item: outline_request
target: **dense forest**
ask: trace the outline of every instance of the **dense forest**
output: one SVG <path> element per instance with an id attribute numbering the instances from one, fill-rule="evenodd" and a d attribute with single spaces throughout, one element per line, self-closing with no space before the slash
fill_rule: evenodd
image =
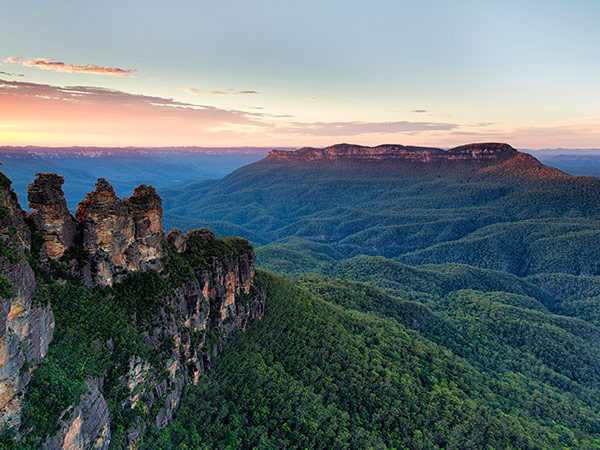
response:
<path id="1" fill-rule="evenodd" d="M 321 251 L 337 259 L 361 255 L 383 256 L 411 264 L 419 264 L 455 262 L 506 271 L 523 276 L 549 272 L 570 273 L 576 275 L 600 275 L 597 252 L 599 239 L 600 180 L 589 177 L 574 177 L 543 165 L 533 158 L 521 158 L 518 153 L 514 165 L 483 166 L 461 162 L 417 165 L 399 162 L 364 163 L 340 162 L 325 163 L 261 161 L 241 168 L 221 180 L 194 183 L 182 188 L 163 191 L 167 223 L 186 228 L 206 226 L 223 235 L 243 235 L 255 245 L 283 244 L 293 237 L 299 250 L 311 250 L 311 243 L 323 244 L 331 248 Z"/>
<path id="2" fill-rule="evenodd" d="M 245 239 L 216 237 L 206 229 L 186 237 L 162 239 L 162 269 L 130 273 L 111 286 L 88 287 L 72 268 L 89 258 L 78 244 L 57 261 L 44 262 L 39 253 L 42 240 L 33 223 L 29 223 L 33 243 L 25 255 L 37 278 L 36 303 L 52 305 L 56 322 L 55 335 L 24 396 L 20 429 L 1 434 L 0 448 L 34 450 L 58 433 L 92 380 L 102 380 L 99 390 L 106 399 L 110 425 L 110 448 L 124 448 L 133 443 L 142 450 L 329 449 L 600 449 L 600 291 L 599 238 L 600 184 L 596 179 L 572 177 L 527 160 L 525 165 L 492 170 L 461 163 L 434 167 L 370 164 L 293 165 L 264 161 L 247 166 L 220 180 L 196 184 L 166 194 L 167 223 L 186 228 L 209 224 L 221 235 L 240 234 L 255 244 L 257 270 L 251 287 L 231 303 L 237 315 L 228 317 L 221 304 L 206 306 L 204 313 L 190 307 L 204 290 L 186 292 L 210 273 L 232 276 L 221 262 L 244 254 L 245 272 L 254 274 L 252 249 Z M 145 384 L 126 385 L 138 360 L 150 367 Z M 200 348 L 207 369 L 190 375 L 189 348 Z M 1 262 L 19 260 L 10 245 L 1 244 Z M 265 301 L 253 320 L 243 319 L 257 297 Z M 188 331 L 202 313 L 212 329 Z M 0 278 L 3 298 L 13 294 L 11 283 Z M 182 371 L 171 370 L 174 353 L 182 357 Z M 178 402 L 171 402 L 169 395 L 180 388 Z M 214 291 L 225 300 L 225 284 Z M 173 403 L 168 421 L 161 411 Z"/>
<path id="3" fill-rule="evenodd" d="M 173 423 L 161 430 L 155 430 L 141 445 L 145 449 L 315 448 L 365 449 L 596 448 L 600 445 L 600 417 L 596 411 L 598 378 L 597 355 L 600 330 L 584 322 L 553 315 L 534 297 L 500 292 L 457 290 L 443 297 L 437 307 L 399 299 L 364 284 L 319 277 L 303 277 L 293 282 L 263 271 L 258 282 L 269 290 L 266 316 L 235 337 L 208 377 L 187 391 Z"/>

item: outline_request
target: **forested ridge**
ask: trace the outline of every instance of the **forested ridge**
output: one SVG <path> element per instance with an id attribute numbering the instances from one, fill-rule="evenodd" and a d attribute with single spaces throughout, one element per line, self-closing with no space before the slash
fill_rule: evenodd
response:
<path id="1" fill-rule="evenodd" d="M 143 449 L 326 448 L 368 449 L 597 448 L 600 443 L 600 418 L 595 407 L 598 399 L 595 354 L 600 336 L 595 326 L 552 315 L 534 298 L 497 292 L 455 291 L 447 300 L 455 306 L 444 311 L 393 297 L 364 284 L 319 277 L 300 278 L 295 283 L 263 271 L 257 281 L 268 290 L 266 317 L 235 336 L 228 350 L 201 384 L 188 390 L 171 426 L 155 431 L 141 444 Z M 509 324 L 503 335 L 488 322 Z M 564 354 L 565 344 L 574 354 Z"/>
<path id="2" fill-rule="evenodd" d="M 483 169 L 467 164 L 426 167 L 422 165 L 257 162 L 215 182 L 191 185 L 179 191 L 166 193 L 170 218 L 244 233 L 257 245 L 257 265 L 288 277 L 287 281 L 263 272 L 259 280 L 269 288 L 265 318 L 234 338 L 231 349 L 200 386 L 190 388 L 173 424 L 155 432 L 142 448 L 370 448 L 374 449 L 487 448 L 598 448 L 600 384 L 599 343 L 600 270 L 598 252 L 600 185 L 597 179 L 566 176 L 525 158 Z"/>
<path id="3" fill-rule="evenodd" d="M 540 163 L 532 157 L 515 151 L 517 155 L 498 164 L 459 162 L 430 163 L 333 161 L 329 162 L 285 162 L 265 160 L 242 167 L 221 180 L 194 183 L 182 188 L 164 191 L 166 220 L 184 227 L 207 226 L 220 234 L 241 234 L 257 245 L 284 244 L 292 238 L 305 243 L 299 250 L 310 249 L 311 242 L 330 247 L 326 253 L 335 258 L 346 258 L 361 255 L 383 256 L 414 265 L 419 264 L 455 262 L 505 271 L 523 276 L 549 272 L 570 273 L 576 275 L 600 275 L 598 249 L 600 198 L 600 179 L 570 176 Z"/>
<path id="4" fill-rule="evenodd" d="M 127 274 L 112 286 L 86 287 L 78 274 L 90 256 L 76 244 L 60 260 L 44 260 L 39 251 L 44 241 L 30 220 L 31 246 L 22 253 L 37 277 L 36 305 L 52 305 L 56 321 L 55 336 L 24 394 L 21 427 L 0 436 L 0 448 L 36 449 L 66 426 L 91 381 L 102 380 L 98 389 L 106 399 L 110 435 L 104 435 L 103 448 L 122 448 L 132 444 L 143 450 L 330 449 L 600 449 L 600 245 L 600 183 L 597 179 L 569 176 L 517 154 L 496 164 L 462 163 L 428 165 L 330 162 L 326 164 L 290 163 L 266 160 L 244 167 L 225 178 L 166 192 L 167 222 L 184 228 L 208 225 L 222 235 L 241 235 L 255 245 L 257 271 L 253 272 L 254 253 L 246 239 L 216 238 L 209 230 L 163 235 L 161 267 Z M 229 304 L 231 270 L 243 271 L 247 281 Z M 0 247 L 3 264 L 19 262 L 12 243 Z M 12 294 L 13 284 L 1 278 L 4 297 Z M 192 328 L 201 319 L 210 328 Z M 212 299 L 203 307 L 196 303 L 203 297 Z"/>

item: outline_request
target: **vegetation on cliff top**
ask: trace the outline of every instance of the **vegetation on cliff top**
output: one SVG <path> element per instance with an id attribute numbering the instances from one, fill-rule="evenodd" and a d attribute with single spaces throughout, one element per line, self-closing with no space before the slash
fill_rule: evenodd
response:
<path id="1" fill-rule="evenodd" d="M 33 301 L 43 305 L 51 304 L 55 320 L 55 332 L 48 353 L 36 370 L 24 397 L 21 430 L 25 437 L 16 443 L 11 433 L 0 438 L 0 448 L 27 450 L 39 448 L 47 438 L 57 432 L 61 420 L 68 417 L 70 407 L 76 404 L 87 389 L 86 380 L 104 379 L 101 391 L 109 406 L 111 417 L 111 448 L 120 448 L 126 443 L 124 432 L 139 418 L 149 413 L 139 408 L 121 408 L 131 394 L 121 379 L 127 373 L 131 359 L 137 357 L 155 364 L 155 370 L 162 371 L 158 363 L 173 344 L 172 339 L 162 334 L 160 348 L 149 346 L 142 337 L 152 333 L 159 311 L 167 306 L 167 299 L 183 282 L 194 278 L 195 269 L 210 269 L 213 258 L 233 257 L 251 250 L 246 240 L 238 238 L 216 238 L 209 230 L 201 230 L 187 241 L 187 251 L 181 254 L 175 252 L 171 244 L 162 242 L 166 250 L 165 269 L 161 275 L 155 271 L 130 273 L 125 280 L 112 286 L 91 290 L 83 286 L 80 278 L 73 275 L 68 268 L 68 260 L 86 257 L 76 246 L 62 261 L 49 261 L 49 272 L 41 268 L 39 258 L 41 243 L 37 231 L 32 226 L 33 244 L 28 260 L 36 270 L 38 287 Z"/>

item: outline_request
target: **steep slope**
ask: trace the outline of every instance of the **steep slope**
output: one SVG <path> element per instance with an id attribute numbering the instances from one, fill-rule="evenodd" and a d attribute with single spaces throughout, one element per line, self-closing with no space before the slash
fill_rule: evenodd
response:
<path id="1" fill-rule="evenodd" d="M 46 354 L 54 332 L 54 316 L 47 301 L 33 302 L 36 285 L 35 274 L 25 258 L 32 245 L 31 233 L 25 222 L 26 218 L 18 203 L 17 197 L 10 189 L 10 181 L 0 173 L 0 428 L 9 427 L 16 427 L 20 426 L 23 393 L 31 381 L 31 374 Z"/>
<path id="2" fill-rule="evenodd" d="M 150 426 L 162 428 L 171 420 L 185 386 L 196 383 L 210 368 L 214 357 L 221 352 L 230 335 L 264 313 L 264 292 L 254 286 L 254 253 L 247 241 L 237 238 L 218 239 L 208 229 L 196 230 L 184 234 L 177 229 L 165 236 L 161 226 L 161 200 L 150 186 L 139 186 L 129 198 L 119 199 L 106 181 L 100 178 L 95 189 L 79 206 L 76 217 L 70 215 L 61 189 L 62 178 L 54 174 L 40 174 L 29 187 L 29 204 L 35 210 L 26 218 L 6 178 L 1 186 L 2 214 L 1 270 L 2 346 L 3 357 L 0 361 L 0 394 L 3 402 L 0 447 L 17 449 L 134 448 Z"/>
<path id="3" fill-rule="evenodd" d="M 258 283 L 267 289 L 266 313 L 262 321 L 251 323 L 245 333 L 234 336 L 228 351 L 203 383 L 188 390 L 172 424 L 151 434 L 142 444 L 141 449 L 211 448 L 366 449 L 454 449 L 477 448 L 530 449 L 590 449 L 598 445 L 598 415 L 584 398 L 575 401 L 573 393 L 565 393 L 550 385 L 511 371 L 498 375 L 480 370 L 452 352 L 412 331 L 393 318 L 386 319 L 336 306 L 274 275 L 259 272 Z M 324 289 L 334 295 L 339 291 Z"/>
<path id="4" fill-rule="evenodd" d="M 472 144 L 449 150 L 386 145 L 372 148 L 343 144 L 323 149 L 304 149 L 294 152 L 273 151 L 264 160 L 239 169 L 221 180 L 192 184 L 180 190 L 164 192 L 166 215 L 172 221 L 181 220 L 187 227 L 197 223 L 213 227 L 219 233 L 234 229 L 257 244 L 268 244 L 292 237 L 325 244 L 344 258 L 361 254 L 380 255 L 416 264 L 429 263 L 460 262 L 527 275 L 549 271 L 595 275 L 600 274 L 594 247 L 586 244 L 599 231 L 600 179 L 569 176 L 503 144 Z M 561 248 L 562 259 L 555 258 L 554 248 Z"/>

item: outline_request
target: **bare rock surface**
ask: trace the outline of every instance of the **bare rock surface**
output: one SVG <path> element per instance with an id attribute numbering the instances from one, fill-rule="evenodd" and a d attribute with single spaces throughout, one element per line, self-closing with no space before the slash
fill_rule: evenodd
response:
<path id="1" fill-rule="evenodd" d="M 31 374 L 47 352 L 54 331 L 54 319 L 50 305 L 44 304 L 34 304 L 33 299 L 36 286 L 35 276 L 25 257 L 25 250 L 29 250 L 31 243 L 30 231 L 25 222 L 25 215 L 9 185 L 5 183 L 0 189 L 0 245 L 3 251 L 0 257 L 0 271 L 5 287 L 0 294 L 0 426 L 16 427 L 20 422 L 22 396 L 31 378 Z"/>
<path id="2" fill-rule="evenodd" d="M 447 150 L 430 147 L 421 147 L 397 145 L 382 145 L 374 147 L 346 144 L 339 144 L 321 149 L 308 147 L 293 151 L 272 150 L 265 159 L 273 161 L 403 161 L 415 163 L 425 163 L 441 161 L 484 161 L 495 162 L 502 161 L 516 155 L 518 152 L 508 144 L 496 143 L 479 143 L 466 145 Z"/>
<path id="3" fill-rule="evenodd" d="M 31 215 L 44 240 L 46 254 L 50 258 L 57 259 L 61 257 L 67 249 L 75 245 L 76 223 L 68 209 L 62 188 L 64 182 L 63 177 L 53 173 L 38 173 L 36 179 L 28 187 L 28 204 L 34 211 Z"/>

